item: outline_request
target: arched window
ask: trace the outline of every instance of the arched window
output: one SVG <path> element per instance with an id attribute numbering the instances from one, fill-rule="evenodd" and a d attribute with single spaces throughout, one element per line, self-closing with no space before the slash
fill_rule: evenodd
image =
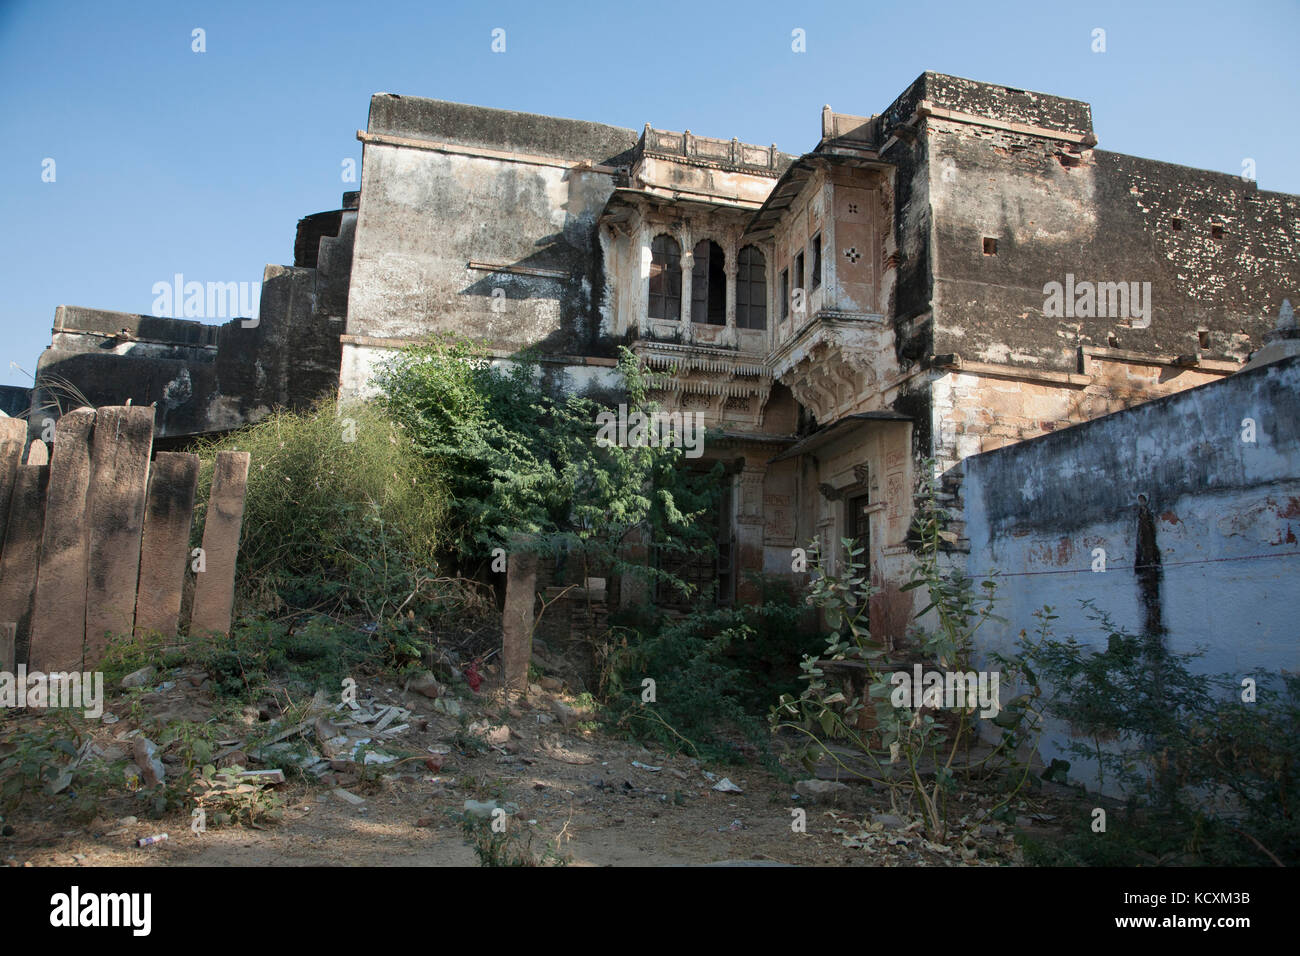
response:
<path id="1" fill-rule="evenodd" d="M 737 290 L 737 324 L 738 328 L 762 330 L 766 328 L 766 293 L 765 260 L 760 250 L 753 246 L 746 246 L 738 253 Z"/>
<path id="2" fill-rule="evenodd" d="M 692 322 L 719 325 L 724 325 L 726 321 L 726 281 L 723 251 L 717 243 L 711 240 L 702 240 L 695 246 L 692 273 L 692 305 L 691 316 Z"/>
<path id="3" fill-rule="evenodd" d="M 653 239 L 651 249 L 652 253 L 649 284 L 649 317 L 680 321 L 681 307 L 682 281 L 680 259 L 680 247 L 677 241 L 667 234 L 660 234 Z"/>

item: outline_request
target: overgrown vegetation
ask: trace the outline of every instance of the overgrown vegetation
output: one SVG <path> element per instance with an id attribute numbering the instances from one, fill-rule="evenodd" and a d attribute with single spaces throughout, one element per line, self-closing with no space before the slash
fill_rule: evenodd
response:
<path id="1" fill-rule="evenodd" d="M 372 620 L 389 615 L 422 578 L 432 577 L 446 522 L 446 491 L 437 471 L 424 460 L 401 425 L 370 404 L 358 403 L 340 414 L 332 397 L 306 412 L 281 411 L 253 426 L 200 447 L 203 462 L 196 513 L 204 514 L 216 453 L 227 449 L 251 453 L 238 565 L 239 612 L 277 612 L 287 608 L 337 614 L 362 613 Z M 194 544 L 201 543 L 202 521 L 194 530 Z"/>
<path id="2" fill-rule="evenodd" d="M 85 720 L 78 714 L 55 710 L 52 723 L 32 730 L 18 730 L 7 714 L 0 726 L 0 807 L 8 814 L 26 803 L 48 800 L 52 796 L 61 794 L 69 798 L 68 811 L 73 820 L 85 821 L 95 817 L 102 796 L 116 780 L 120 780 L 120 768 L 86 759 L 89 741 Z"/>
<path id="3" fill-rule="evenodd" d="M 377 376 L 385 411 L 413 438 L 413 446 L 448 490 L 448 562 L 462 573 L 473 574 L 489 562 L 493 549 L 529 548 L 559 556 L 594 575 L 626 571 L 623 546 L 630 534 L 641 534 L 644 545 L 665 554 L 711 550 L 714 542 L 695 524 L 718 492 L 717 472 L 704 478 L 679 467 L 683 450 L 649 444 L 622 446 L 596 441 L 598 416 L 606 407 L 589 398 L 568 394 L 557 397 L 546 388 L 541 367 L 523 354 L 501 369 L 482 346 L 461 338 L 443 337 L 399 353 Z M 623 392 L 616 397 L 631 412 L 653 411 L 647 378 L 633 354 L 623 349 L 618 366 Z M 654 565 L 637 569 L 688 594 L 691 587 Z"/>
<path id="4" fill-rule="evenodd" d="M 1086 813 L 1061 841 L 1028 843 L 1030 862 L 1095 865 L 1295 863 L 1300 860 L 1300 677 L 1256 674 L 1254 697 L 1243 693 L 1242 676 L 1196 674 L 1197 653 L 1172 653 L 1158 635 L 1133 635 L 1099 614 L 1104 650 L 1054 637 L 1051 607 L 1013 648 L 987 660 L 1014 695 L 988 715 L 971 695 L 951 707 L 914 689 L 910 700 L 899 701 L 894 675 L 914 665 L 972 675 L 976 637 L 993 615 L 996 581 L 969 581 L 946 566 L 943 512 L 931 483 L 921 497 L 911 536 L 916 559 L 909 586 L 929 597 L 904 648 L 887 647 L 871 633 L 868 618 L 873 593 L 861 552 L 847 539 L 835 563 L 810 546 L 812 579 L 804 595 L 764 582 L 759 600 L 722 608 L 677 571 L 714 556 L 716 536 L 707 519 L 723 484 L 722 474 L 684 468 L 681 449 L 595 441 L 600 402 L 550 391 L 542 367 L 523 356 L 501 368 L 480 344 L 443 337 L 398 354 L 378 375 L 382 398 L 339 408 L 332 398 L 305 412 L 278 412 L 259 424 L 203 446 L 198 515 L 208 499 L 214 456 L 223 449 L 251 452 L 237 585 L 237 621 L 228 638 L 143 635 L 112 643 L 101 666 L 110 687 L 142 666 L 193 667 L 207 676 L 218 705 L 212 721 L 150 725 L 131 691 L 132 719 L 170 754 L 167 784 L 143 796 L 153 813 L 199 806 L 212 826 L 273 822 L 280 811 L 273 792 L 215 764 L 217 726 L 272 693 L 291 725 L 318 689 L 336 693 L 345 678 L 429 669 L 444 683 L 459 681 L 500 641 L 499 614 L 486 569 L 495 548 L 531 548 L 554 556 L 576 582 L 590 575 L 644 575 L 651 590 L 673 592 L 682 605 L 634 607 L 614 614 L 601 654 L 600 709 L 613 728 L 703 760 L 771 759 L 772 732 L 794 738 L 806 768 L 828 761 L 885 789 L 897 813 L 922 818 L 928 839 L 943 844 L 992 820 L 1014 821 L 1016 805 L 1044 779 L 1065 782 L 1070 765 L 1059 760 L 1037 775 L 1029 762 L 1048 716 L 1070 727 L 1070 754 L 1128 797 L 1100 834 Z M 87 761 L 89 736 L 75 715 L 58 714 L 38 729 L 4 733 L 0 751 L 0 804 L 6 811 L 64 793 L 76 818 L 93 818 L 104 794 L 121 785 L 130 760 Z M 537 850 L 528 833 L 463 815 L 457 817 L 484 866 L 564 865 L 557 848 Z M 618 364 L 624 390 L 605 396 L 635 412 L 652 412 L 653 381 L 625 349 Z M 463 717 L 453 743 L 464 751 L 488 750 Z M 242 737 L 255 756 L 271 722 Z M 263 758 L 295 773 L 298 763 L 283 751 Z M 975 812 L 959 799 L 975 788 L 985 797 Z M 599 708 L 590 697 L 579 702 L 585 716 Z"/>
<path id="5" fill-rule="evenodd" d="M 673 751 L 684 750 L 694 756 L 727 761 L 769 752 L 769 735 L 764 718 L 775 695 L 798 688 L 794 654 L 815 644 L 816 632 L 803 626 L 806 609 L 789 589 L 771 585 L 758 603 L 675 614 L 647 606 L 616 616 L 607 647 L 603 694 L 616 725 Z M 653 700 L 648 699 L 647 678 L 653 681 Z"/>
<path id="6" fill-rule="evenodd" d="M 492 818 L 481 818 L 468 813 L 452 813 L 474 851 L 481 867 L 566 867 L 571 861 L 570 857 L 561 853 L 558 846 L 545 845 L 539 848 L 535 844 L 535 835 L 528 830 L 521 837 L 518 825 L 494 826 Z"/>
<path id="7" fill-rule="evenodd" d="M 214 696 L 234 701 L 255 702 L 270 681 L 295 697 L 309 697 L 320 687 L 338 688 L 343 677 L 366 672 L 391 660 L 392 647 L 353 625 L 321 616 L 292 616 L 280 619 L 245 619 L 226 637 L 162 638 L 159 634 L 111 641 L 101 664 L 108 687 L 116 686 L 123 676 L 150 664 L 166 667 L 193 666 L 208 674 Z"/>
<path id="8" fill-rule="evenodd" d="M 802 759 L 810 770 L 820 759 L 831 759 L 847 774 L 872 781 L 888 790 L 894 809 L 908 815 L 919 810 L 929 839 L 940 844 L 950 839 L 952 796 L 975 779 L 990 779 L 1003 794 L 980 815 L 965 817 L 968 831 L 991 819 L 1005 816 L 1013 798 L 1031 780 L 1026 751 L 1039 728 L 1036 689 L 1004 706 L 996 715 L 984 715 L 971 689 L 951 708 L 917 688 L 902 698 L 890 676 L 908 663 L 873 637 L 867 625 L 873 589 L 851 538 L 843 540 L 843 561 L 832 571 L 814 543 L 810 549 L 814 574 L 809 600 L 823 611 L 829 631 L 821 654 L 806 654 L 801 665 L 805 685 L 800 693 L 783 695 L 771 715 L 772 728 L 803 738 Z M 944 672 L 970 674 L 975 635 L 992 614 L 996 585 L 991 579 L 980 583 L 978 594 L 971 580 L 943 566 L 942 528 L 948 516 L 937 504 L 932 480 L 920 502 L 912 531 L 919 547 L 911 581 L 904 589 L 925 588 L 930 600 L 917 617 L 931 616 L 931 626 L 914 632 L 912 644 L 922 661 Z M 1020 658 L 1001 658 L 1002 679 L 1034 685 Z M 971 752 L 985 728 L 998 740 L 987 752 L 972 758 Z M 847 745 L 867 762 L 844 758 L 835 744 Z M 933 475 L 933 462 L 926 462 L 926 473 Z"/>
<path id="9" fill-rule="evenodd" d="M 1054 688 L 1046 712 L 1068 724 L 1075 737 L 1068 751 L 1097 770 L 1099 779 L 1128 795 L 1124 812 L 1113 815 L 1104 832 L 1095 832 L 1086 820 L 1058 845 L 1035 845 L 1033 851 L 1036 861 L 1096 865 L 1171 864 L 1229 865 L 1296 864 L 1300 853 L 1300 676 L 1205 674 L 1192 671 L 1201 652 L 1175 653 L 1157 638 L 1131 634 L 1100 613 L 1093 614 L 1107 638 L 1104 650 L 1090 650 L 1072 637 L 1062 641 L 1047 635 L 1036 647 L 1032 659 L 1044 683 Z M 1048 607 L 1043 619 L 1054 619 Z"/>

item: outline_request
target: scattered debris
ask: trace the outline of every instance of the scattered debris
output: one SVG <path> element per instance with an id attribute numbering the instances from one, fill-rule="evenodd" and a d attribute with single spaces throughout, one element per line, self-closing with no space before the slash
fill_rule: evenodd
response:
<path id="1" fill-rule="evenodd" d="M 511 734 L 509 727 L 504 724 L 493 727 L 487 719 L 470 723 L 467 729 L 470 734 L 482 737 L 490 746 L 501 746 L 509 741 Z"/>
<path id="2" fill-rule="evenodd" d="M 167 841 L 169 837 L 167 833 L 163 833 L 141 838 L 136 841 L 137 847 L 146 847 Z"/>
<path id="3" fill-rule="evenodd" d="M 157 746 L 150 740 L 142 736 L 136 736 L 133 745 L 133 757 L 145 786 L 152 788 L 161 785 L 165 778 L 165 770 L 161 761 L 157 756 Z"/>
<path id="4" fill-rule="evenodd" d="M 281 784 L 285 782 L 285 776 L 283 771 L 279 769 L 269 769 L 265 770 L 246 770 L 235 775 L 238 780 L 271 785 Z"/>
<path id="5" fill-rule="evenodd" d="M 464 812 L 467 816 L 483 820 L 491 819 L 499 809 L 510 815 L 518 814 L 519 809 L 515 803 L 500 803 L 496 800 L 483 801 L 468 799 L 464 801 Z"/>
<path id="6" fill-rule="evenodd" d="M 727 778 L 724 777 L 711 788 L 715 791 L 725 792 L 744 793 L 743 789 L 738 786 Z"/>
<path id="7" fill-rule="evenodd" d="M 459 718 L 463 713 L 463 709 L 460 704 L 456 699 L 447 697 L 438 697 L 433 704 L 434 709 L 448 716 L 455 718 Z"/>
<path id="8" fill-rule="evenodd" d="M 411 677 L 406 684 L 406 690 L 421 694 L 426 697 L 434 699 L 441 697 L 444 692 L 442 687 L 433 674 L 428 671 L 423 671 Z"/>
<path id="9" fill-rule="evenodd" d="M 799 780 L 795 785 L 795 789 L 798 794 L 814 804 L 833 803 L 837 798 L 849 794 L 850 788 L 846 783 L 816 779 Z"/>
<path id="10" fill-rule="evenodd" d="M 578 714 L 576 710 L 564 702 L 554 698 L 551 702 L 551 707 L 555 715 L 560 721 L 563 726 L 570 727 L 578 721 Z"/>
<path id="11" fill-rule="evenodd" d="M 124 689 L 130 689 L 144 687 L 148 685 L 156 674 L 158 670 L 152 665 L 148 665 L 125 676 L 121 679 L 120 686 Z"/>

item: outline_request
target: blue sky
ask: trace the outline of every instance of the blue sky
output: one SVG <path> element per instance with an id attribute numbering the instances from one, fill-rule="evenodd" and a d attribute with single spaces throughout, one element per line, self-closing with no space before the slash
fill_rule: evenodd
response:
<path id="1" fill-rule="evenodd" d="M 1235 174 L 1254 158 L 1260 188 L 1300 194 L 1299 78 L 1292 49 L 1300 28 L 1297 0 L 1046 3 L 973 2 L 705 3 L 477 2 L 316 3 L 0 1 L 0 176 L 4 180 L 0 318 L 2 384 L 31 385 L 11 361 L 32 372 L 59 303 L 150 313 L 154 284 L 182 272 L 187 280 L 259 283 L 265 263 L 291 264 L 296 219 L 339 206 L 343 160 L 362 156 L 354 133 L 365 126 L 369 95 L 384 91 L 586 119 L 634 128 L 652 125 L 804 151 L 817 141 L 821 105 L 852 113 L 878 113 L 925 69 L 1085 100 L 1091 104 L 1100 148 Z M 1106 30 L 1106 53 L 1092 52 L 1092 30 Z M 806 53 L 791 52 L 791 30 L 806 33 Z M 492 32 L 506 29 L 506 52 L 491 52 Z M 205 30 L 206 53 L 191 51 L 194 28 Z M 46 158 L 55 160 L 55 182 L 41 181 Z"/>

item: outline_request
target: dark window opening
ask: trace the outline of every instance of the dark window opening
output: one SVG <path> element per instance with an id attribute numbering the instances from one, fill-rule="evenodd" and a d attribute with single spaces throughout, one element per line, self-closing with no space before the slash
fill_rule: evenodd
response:
<path id="1" fill-rule="evenodd" d="M 1207 350 L 1209 346 L 1209 334 L 1208 330 L 1198 330 L 1198 348 L 1201 350 Z"/>
<path id="2" fill-rule="evenodd" d="M 781 300 L 781 318 L 784 319 L 789 316 L 790 308 L 790 298 L 789 269 L 782 270 L 780 278 Z"/>
<path id="3" fill-rule="evenodd" d="M 983 237 L 983 254 L 987 256 L 993 256 L 997 254 L 997 239 L 992 237 Z"/>
<path id="4" fill-rule="evenodd" d="M 735 570 L 735 530 L 732 519 L 733 499 L 732 478 L 727 476 L 716 498 L 696 520 L 698 528 L 710 537 L 715 547 L 711 549 L 692 550 L 684 553 L 677 549 L 654 547 L 652 553 L 655 567 L 676 577 L 692 587 L 692 596 L 684 595 L 680 590 L 658 576 L 653 584 L 654 602 L 665 607 L 684 608 L 697 606 L 701 598 L 712 598 L 717 605 L 724 606 L 734 603 L 736 577 Z"/>
<path id="5" fill-rule="evenodd" d="M 1211 237 L 1216 240 L 1221 240 L 1224 235 L 1224 229 L 1222 225 L 1211 225 Z"/>
<path id="6" fill-rule="evenodd" d="M 737 292 L 737 325 L 740 329 L 766 329 L 766 290 L 765 261 L 761 252 L 753 246 L 745 246 L 738 255 Z"/>
<path id="7" fill-rule="evenodd" d="M 649 314 L 652 318 L 680 320 L 682 281 L 680 259 L 680 247 L 676 240 L 666 234 L 660 234 L 653 239 L 649 286 Z"/>
<path id="8" fill-rule="evenodd" d="M 812 239 L 813 257 L 811 279 L 811 288 L 816 289 L 820 286 L 822 279 L 822 239 L 820 233 Z"/>
<path id="9" fill-rule="evenodd" d="M 719 325 L 724 325 L 726 320 L 726 282 L 723 251 L 719 245 L 711 240 L 702 240 L 695 246 L 692 273 L 692 303 L 691 316 L 692 322 Z"/>
<path id="10" fill-rule="evenodd" d="M 794 288 L 797 290 L 803 290 L 806 288 L 804 284 L 805 275 L 804 271 L 805 261 L 805 254 L 801 251 L 796 256 L 794 260 L 793 270 L 794 274 Z"/>
<path id="11" fill-rule="evenodd" d="M 1171 229 L 1174 231 L 1181 231 L 1183 227 L 1183 222 L 1181 218 L 1174 217 L 1171 222 Z"/>

